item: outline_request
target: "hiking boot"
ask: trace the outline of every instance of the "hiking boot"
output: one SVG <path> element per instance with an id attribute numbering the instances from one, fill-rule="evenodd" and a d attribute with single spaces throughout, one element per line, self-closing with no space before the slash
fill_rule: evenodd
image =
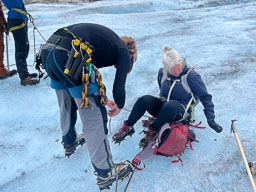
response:
<path id="1" fill-rule="evenodd" d="M 39 80 L 28 77 L 23 80 L 21 80 L 21 85 L 24 86 L 31 85 L 35 85 L 39 83 Z"/>
<path id="2" fill-rule="evenodd" d="M 145 133 L 145 137 L 144 138 L 140 140 L 139 146 L 143 148 L 143 149 L 152 141 L 153 141 L 157 133 L 158 132 L 154 130 L 149 127 L 148 130 L 149 131 L 144 131 L 146 130 L 142 131 Z"/>
<path id="3" fill-rule="evenodd" d="M 38 74 L 36 73 L 28 73 L 28 77 L 31 78 L 37 78 L 38 76 Z"/>
<path id="4" fill-rule="evenodd" d="M 83 134 L 79 134 L 81 135 L 78 135 L 75 142 L 71 145 L 64 144 L 63 142 L 62 142 L 64 149 L 65 157 L 67 156 L 68 158 L 73 154 L 75 153 L 76 149 L 80 144 L 82 147 L 85 142 L 85 139 Z"/>
<path id="5" fill-rule="evenodd" d="M 190 136 L 187 136 L 187 141 L 194 142 L 196 138 L 196 136 L 193 130 L 190 129 L 188 129 L 188 133 Z M 190 137 L 190 136 L 192 136 Z M 192 137 L 192 138 L 191 138 Z"/>
<path id="6" fill-rule="evenodd" d="M 2 65 L 0 65 L 1 66 L 0 69 L 0 76 L 5 76 L 8 72 L 8 70 L 4 67 L 3 63 Z"/>
<path id="7" fill-rule="evenodd" d="M 134 126 L 128 126 L 125 121 L 123 125 L 119 130 L 119 132 L 115 134 L 112 138 L 114 143 L 119 143 L 119 144 L 124 140 L 126 136 L 130 135 L 131 137 L 135 132 L 135 131 L 133 127 Z"/>
<path id="8" fill-rule="evenodd" d="M 12 71 L 8 71 L 5 73 L 1 73 L 0 76 L 0 80 L 7 79 L 5 78 L 11 77 L 17 74 L 17 70 L 10 70 Z"/>
<path id="9" fill-rule="evenodd" d="M 115 164 L 115 165 L 110 172 L 104 175 L 98 174 L 95 171 L 95 175 L 97 175 L 97 183 L 95 183 L 99 186 L 100 190 L 109 189 L 113 182 L 116 181 L 116 177 L 118 177 L 118 180 L 122 180 L 129 175 L 129 173 L 133 171 L 133 166 L 131 162 L 127 160 L 126 160 L 122 163 Z"/>

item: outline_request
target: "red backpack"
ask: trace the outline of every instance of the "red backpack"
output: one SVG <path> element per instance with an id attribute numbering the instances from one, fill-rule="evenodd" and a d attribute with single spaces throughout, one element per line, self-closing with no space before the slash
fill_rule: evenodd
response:
<path id="1" fill-rule="evenodd" d="M 180 159 L 181 154 L 185 151 L 186 147 L 186 143 L 190 145 L 190 149 L 193 150 L 191 143 L 191 141 L 186 138 L 190 137 L 193 141 L 199 142 L 188 133 L 188 127 L 191 126 L 197 128 L 206 128 L 204 127 L 200 127 L 198 126 L 202 123 L 200 122 L 199 124 L 195 125 L 183 125 L 182 123 L 178 123 L 172 124 L 166 123 L 160 130 L 155 137 L 155 139 L 146 146 L 142 151 L 138 153 L 132 161 L 134 165 L 138 165 L 142 161 L 147 159 L 153 155 L 159 155 L 168 157 L 171 156 L 177 156 L 179 160 L 172 161 L 173 163 L 181 161 L 183 167 L 183 163 L 181 157 Z M 140 168 L 136 167 L 137 170 L 143 170 Z M 144 167 L 145 169 L 145 165 L 144 163 Z"/>

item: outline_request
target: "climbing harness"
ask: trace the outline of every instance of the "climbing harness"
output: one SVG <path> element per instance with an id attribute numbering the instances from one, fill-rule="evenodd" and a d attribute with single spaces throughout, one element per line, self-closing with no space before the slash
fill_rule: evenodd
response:
<path id="1" fill-rule="evenodd" d="M 26 26 L 27 24 L 27 18 L 22 24 L 15 26 L 11 27 L 9 30 L 10 32 L 16 30 L 20 29 Z M 15 8 L 10 9 L 13 10 L 25 15 L 27 17 L 29 14 L 21 9 Z"/>
<path id="2" fill-rule="evenodd" d="M 55 45 L 52 47 L 47 56 L 45 67 L 46 70 L 49 75 L 48 64 L 48 60 L 51 53 L 52 53 L 52 55 L 54 62 L 56 66 L 60 72 L 70 84 L 74 87 L 76 86 L 72 80 L 69 79 L 71 78 L 68 78 L 66 74 L 63 72 L 56 59 L 55 55 L 55 51 L 58 41 L 57 41 Z"/>
<path id="3" fill-rule="evenodd" d="M 168 95 L 166 101 L 169 101 L 170 99 L 171 94 L 173 89 L 176 84 L 177 83 L 181 83 L 181 84 L 185 91 L 191 95 L 191 97 L 188 103 L 189 104 L 184 105 L 185 109 L 185 111 L 182 118 L 179 120 L 172 123 L 177 123 L 181 122 L 186 119 L 189 116 L 188 111 L 190 107 L 192 110 L 190 121 L 190 122 L 194 122 L 194 110 L 196 105 L 197 105 L 199 101 L 200 100 L 195 98 L 193 93 L 187 81 L 188 74 L 189 74 L 192 69 L 189 69 L 189 70 L 186 74 L 181 77 L 181 79 L 177 79 L 173 81 L 168 93 Z M 167 78 L 168 81 L 170 81 L 170 78 Z M 162 79 L 161 82 L 163 82 Z M 163 99 L 165 98 L 160 98 Z"/>
<path id="4" fill-rule="evenodd" d="M 102 106 L 105 106 L 107 102 L 106 89 L 104 84 L 102 80 L 102 75 L 94 65 L 90 63 L 88 63 L 84 68 L 83 66 L 82 81 L 83 82 L 82 89 L 82 97 L 83 101 L 81 105 L 81 108 L 90 108 L 89 102 L 87 97 L 88 93 L 88 86 L 93 86 L 97 88 L 100 96 L 101 97 L 100 102 Z"/>
<path id="5" fill-rule="evenodd" d="M 92 60 L 92 54 L 95 49 L 88 41 L 84 41 L 83 39 L 78 37 L 67 28 L 65 27 L 60 29 L 56 32 L 48 39 L 47 44 L 43 45 L 45 50 L 47 45 L 49 50 L 50 50 L 46 59 L 45 66 L 43 67 L 41 61 L 41 47 L 39 52 L 36 56 L 36 67 L 40 73 L 40 69 L 45 67 L 48 74 L 49 74 L 48 66 L 48 62 L 49 56 L 52 52 L 54 62 L 60 72 L 70 84 L 74 87 L 79 87 L 75 84 L 82 81 L 82 100 L 81 108 L 91 108 L 87 97 L 91 95 L 100 96 L 100 102 L 102 106 L 105 106 L 107 102 L 106 92 L 106 88 L 102 80 L 102 75 L 97 68 L 97 67 L 90 63 Z M 63 71 L 60 67 L 55 57 L 55 49 L 59 49 L 64 50 L 68 52 L 68 58 Z"/>
<path id="6" fill-rule="evenodd" d="M 92 59 L 92 52 L 95 50 L 93 46 L 87 41 L 83 41 L 83 39 L 79 38 L 67 28 L 66 27 L 62 28 L 74 38 L 71 42 L 71 50 L 70 50 L 68 59 L 65 66 L 64 74 L 65 74 L 71 79 L 78 81 L 82 73 L 82 100 L 81 108 L 90 108 L 90 105 L 87 96 L 91 94 L 93 94 L 88 92 L 88 88 L 89 86 L 93 93 L 96 93 L 98 89 L 99 90 L 99 94 L 101 98 L 100 102 L 102 106 L 105 106 L 107 101 L 105 84 L 104 86 L 102 79 L 102 75 L 95 66 L 91 63 Z"/>
<path id="7" fill-rule="evenodd" d="M 87 41 L 84 43 L 82 42 L 78 39 L 73 39 L 71 43 L 72 44 L 72 48 L 69 55 L 65 68 L 64 73 L 68 75 L 70 77 L 76 80 L 79 78 L 82 72 L 84 65 L 90 63 L 92 60 L 92 54 L 91 56 L 92 50 L 91 46 L 92 47 Z"/>

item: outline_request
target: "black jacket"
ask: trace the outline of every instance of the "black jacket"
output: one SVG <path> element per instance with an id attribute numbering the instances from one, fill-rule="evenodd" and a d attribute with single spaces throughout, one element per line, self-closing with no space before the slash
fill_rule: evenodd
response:
<path id="1" fill-rule="evenodd" d="M 98 68 L 106 67 L 115 65 L 116 69 L 115 78 L 113 86 L 113 96 L 116 103 L 119 108 L 123 108 L 125 103 L 125 86 L 127 75 L 129 71 L 131 63 L 130 55 L 127 46 L 123 42 L 118 35 L 108 28 L 101 25 L 89 23 L 82 23 L 73 25 L 66 27 L 75 35 L 89 42 L 95 49 L 92 54 L 92 59 L 91 63 L 95 65 Z M 68 87 L 73 87 L 70 82 L 65 79 L 60 71 L 56 66 L 56 64 L 48 59 L 47 68 L 49 74 L 52 79 L 64 83 Z M 62 71 L 64 71 L 65 65 L 68 57 L 63 55 L 63 51 L 56 51 L 55 54 L 56 59 Z M 47 54 L 42 54 L 42 59 L 43 65 L 46 60 Z M 77 87 L 82 84 L 82 81 L 76 82 Z M 58 35 L 58 31 L 54 33 Z M 103 81 L 104 83 L 104 76 Z"/>

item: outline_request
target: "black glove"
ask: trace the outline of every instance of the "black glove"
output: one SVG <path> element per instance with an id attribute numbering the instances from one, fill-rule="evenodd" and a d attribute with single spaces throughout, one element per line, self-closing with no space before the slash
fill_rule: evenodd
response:
<path id="1" fill-rule="evenodd" d="M 219 125 L 213 120 L 209 120 L 208 123 L 208 125 L 218 133 L 219 133 L 224 129 Z"/>

